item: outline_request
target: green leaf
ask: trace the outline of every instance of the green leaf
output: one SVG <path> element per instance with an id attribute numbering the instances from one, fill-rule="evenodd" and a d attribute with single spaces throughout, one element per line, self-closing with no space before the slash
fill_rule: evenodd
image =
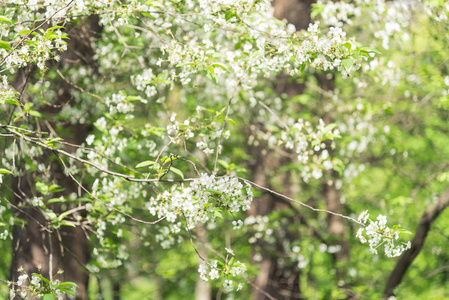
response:
<path id="1" fill-rule="evenodd" d="M 5 103 L 11 104 L 19 106 L 21 105 L 18 101 L 10 99 L 6 100 L 5 99 Z"/>
<path id="2" fill-rule="evenodd" d="M 216 83 L 217 83 L 217 80 L 215 76 L 215 72 L 212 66 L 208 66 L 206 70 L 205 71 L 206 77 Z"/>
<path id="3" fill-rule="evenodd" d="M 381 55 L 383 55 L 381 54 L 383 53 L 378 50 L 374 48 L 364 47 L 360 48 L 361 53 L 362 52 L 369 53 L 375 53 Z"/>
<path id="4" fill-rule="evenodd" d="M 160 161 L 164 164 L 168 161 L 173 161 L 173 158 L 170 156 L 162 156 L 164 157 L 160 158 Z"/>
<path id="5" fill-rule="evenodd" d="M 8 50 L 12 50 L 12 47 L 11 49 L 10 44 L 2 40 L 0 40 L 0 48 Z"/>
<path id="6" fill-rule="evenodd" d="M 63 203 L 67 202 L 67 198 L 66 200 L 63 196 L 62 198 L 52 198 L 47 201 L 48 204 L 53 203 Z"/>
<path id="7" fill-rule="evenodd" d="M 35 185 L 37 190 L 44 195 L 48 194 L 49 188 L 45 183 L 40 182 L 36 182 L 36 184 Z"/>
<path id="8" fill-rule="evenodd" d="M 214 211 L 214 215 L 219 218 L 222 219 L 223 219 L 223 216 L 219 210 L 220 209 L 215 208 Z"/>
<path id="9" fill-rule="evenodd" d="M 212 66 L 208 66 L 208 68 L 210 72 L 212 75 L 213 77 L 215 75 L 215 71 L 213 67 Z"/>
<path id="10" fill-rule="evenodd" d="M 347 42 L 342 45 L 343 46 L 345 47 L 349 50 L 351 50 L 352 46 L 351 43 Z"/>
<path id="11" fill-rule="evenodd" d="M 234 12 L 230 11 L 226 12 L 225 16 L 225 20 L 227 21 L 234 17 L 238 17 L 237 16 Z"/>
<path id="12" fill-rule="evenodd" d="M 28 110 L 28 114 L 35 117 L 42 117 L 41 113 L 37 111 L 33 110 Z"/>
<path id="13" fill-rule="evenodd" d="M 62 221 L 64 218 L 70 214 L 72 213 L 69 211 L 62 213 L 58 216 L 57 220 L 58 218 L 58 221 Z"/>
<path id="14" fill-rule="evenodd" d="M 233 119 L 228 118 L 227 120 L 227 124 L 228 123 L 232 125 L 235 125 L 236 124 L 235 121 L 231 120 Z"/>
<path id="15" fill-rule="evenodd" d="M 143 98 L 139 96 L 127 96 L 126 99 L 128 101 L 139 101 L 143 100 Z"/>
<path id="16" fill-rule="evenodd" d="M 72 289 L 66 288 L 60 288 L 58 289 L 67 294 L 73 295 L 71 296 L 76 296 L 75 290 L 74 292 Z"/>
<path id="17" fill-rule="evenodd" d="M 62 26 L 53 26 L 55 27 L 51 27 L 47 29 L 47 32 L 56 30 L 57 29 L 63 29 L 66 27 Z"/>
<path id="18" fill-rule="evenodd" d="M 0 168 L 0 174 L 14 174 L 12 172 L 6 169 L 2 168 Z"/>
<path id="19" fill-rule="evenodd" d="M 57 221 L 57 215 L 53 212 L 51 211 L 47 211 L 46 214 L 49 218 L 49 219 L 53 221 Z"/>
<path id="20" fill-rule="evenodd" d="M 8 18 L 4 16 L 0 16 L 0 22 L 3 23 L 8 23 L 13 24 L 13 22 Z"/>
<path id="21" fill-rule="evenodd" d="M 206 191 L 207 191 L 214 194 L 223 195 L 222 193 L 216 190 L 210 189 L 206 189 Z"/>
<path id="22" fill-rule="evenodd" d="M 156 164 L 155 163 L 154 161 L 146 160 L 148 161 L 144 161 L 140 163 L 137 166 L 136 164 L 136 168 L 146 167 L 152 165 Z"/>
<path id="23" fill-rule="evenodd" d="M 437 176 L 437 180 L 440 182 L 449 181 L 449 172 L 445 172 L 443 173 L 442 173 Z"/>
<path id="24" fill-rule="evenodd" d="M 46 140 L 45 142 L 47 145 L 51 145 L 52 146 L 54 142 L 56 142 L 64 139 L 61 138 L 59 137 L 55 138 L 54 138 L 50 140 Z"/>
<path id="25" fill-rule="evenodd" d="M 324 127 L 323 132 L 323 133 L 327 133 L 334 129 L 336 126 L 337 128 L 337 124 L 331 123 L 333 124 L 330 124 Z"/>
<path id="26" fill-rule="evenodd" d="M 157 7 L 164 8 L 164 6 L 160 3 L 156 1 L 147 1 L 146 0 L 145 5 Z"/>
<path id="27" fill-rule="evenodd" d="M 354 60 L 351 58 L 346 58 L 342 60 L 342 65 L 348 72 L 349 70 L 353 65 L 354 63 Z"/>
<path id="28" fill-rule="evenodd" d="M 32 275 L 39 277 L 41 280 L 48 284 L 51 282 L 48 280 L 48 279 L 37 273 L 32 273 Z"/>
<path id="29" fill-rule="evenodd" d="M 170 167 L 170 171 L 171 171 L 176 174 L 179 175 L 184 181 L 184 174 L 178 169 L 174 167 Z"/>
<path id="30" fill-rule="evenodd" d="M 150 19 L 154 19 L 154 18 L 150 13 L 146 12 L 140 11 L 140 13 L 150 18 Z"/>
<path id="31" fill-rule="evenodd" d="M 276 126 L 271 124 L 266 124 L 265 126 L 267 130 L 274 132 L 275 132 L 279 131 L 279 127 Z"/>
<path id="32" fill-rule="evenodd" d="M 211 65 L 214 67 L 218 67 L 223 69 L 227 71 L 228 69 L 229 68 L 225 65 L 220 63 L 212 63 Z"/>
<path id="33" fill-rule="evenodd" d="M 26 102 L 24 105 L 25 109 L 27 110 L 34 106 L 34 103 L 30 102 Z"/>
<path id="34" fill-rule="evenodd" d="M 73 287 L 77 288 L 79 286 L 76 283 L 68 281 L 69 282 L 63 282 L 59 284 L 59 287 Z"/>
<path id="35" fill-rule="evenodd" d="M 51 185 L 49 188 L 49 192 L 54 192 L 52 193 L 60 192 L 64 191 L 64 188 L 58 185 Z"/>
<path id="36" fill-rule="evenodd" d="M 221 159 L 220 158 L 217 162 L 225 168 L 225 169 L 229 169 L 229 164 L 225 161 Z"/>
<path id="37" fill-rule="evenodd" d="M 64 221 L 60 223 L 60 224 L 65 226 L 76 227 L 76 224 L 74 222 L 70 221 Z"/>
<path id="38" fill-rule="evenodd" d="M 27 35 L 31 33 L 33 31 L 29 30 L 24 30 L 20 31 L 17 35 Z"/>
<path id="39" fill-rule="evenodd" d="M 53 300 L 57 297 L 56 296 L 53 292 L 52 294 L 48 294 L 44 295 L 45 296 L 41 299 L 46 300 Z"/>
<path id="40" fill-rule="evenodd" d="M 324 11 L 325 5 L 321 3 L 314 3 L 310 5 L 312 6 L 312 8 L 310 16 L 313 19 L 319 15 Z"/>

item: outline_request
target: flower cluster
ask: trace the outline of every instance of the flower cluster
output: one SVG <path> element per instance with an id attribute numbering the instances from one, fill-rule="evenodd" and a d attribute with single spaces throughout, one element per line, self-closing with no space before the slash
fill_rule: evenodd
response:
<path id="1" fill-rule="evenodd" d="M 19 32 L 18 39 L 22 39 L 23 35 L 29 37 L 26 44 L 21 45 L 16 49 L 0 49 L 0 58 L 4 63 L 1 68 L 8 69 L 13 73 L 16 68 L 25 66 L 30 63 L 36 63 L 40 70 L 45 70 L 45 61 L 52 59 L 59 60 L 59 57 L 55 51 L 63 51 L 67 50 L 67 43 L 63 40 L 67 38 L 66 34 L 59 29 L 62 27 L 53 27 L 44 32 L 40 32 L 40 34 L 27 30 L 20 34 Z"/>
<path id="2" fill-rule="evenodd" d="M 171 189 L 157 195 L 156 199 L 153 196 L 147 204 L 148 209 L 152 215 L 157 215 L 159 218 L 164 217 L 170 222 L 175 223 L 178 215 L 184 216 L 187 219 L 189 227 L 194 227 L 197 222 L 205 223 L 209 221 L 214 222 L 217 217 L 222 217 L 221 210 L 225 209 L 231 212 L 245 211 L 249 209 L 253 198 L 253 194 L 249 183 L 243 184 L 236 178 L 228 176 L 216 177 L 213 175 L 202 174 L 199 178 L 194 180 L 189 187 L 174 185 Z"/>
<path id="3" fill-rule="evenodd" d="M 52 299 L 62 300 L 66 298 L 65 295 L 75 296 L 77 285 L 72 282 L 61 282 L 57 279 L 49 280 L 41 275 L 36 273 L 32 273 L 30 277 L 24 270 L 21 266 L 18 271 L 22 273 L 18 278 L 17 282 L 12 282 L 12 285 L 10 289 L 10 299 L 15 299 L 16 295 L 23 299 L 29 299 L 30 296 L 34 298 L 33 296 L 37 297 L 40 299 L 45 298 L 45 295 L 53 295 Z M 57 274 L 58 275 L 62 274 L 63 271 L 59 270 Z"/>
<path id="4" fill-rule="evenodd" d="M 403 252 L 411 247 L 411 243 L 410 241 L 405 244 L 395 245 L 395 240 L 398 240 L 400 233 L 404 233 L 408 231 L 400 229 L 396 226 L 390 229 L 387 225 L 387 220 L 386 216 L 379 215 L 375 221 L 370 220 L 369 217 L 368 211 L 363 211 L 357 220 L 365 225 L 369 220 L 369 224 L 364 227 L 361 227 L 357 232 L 356 238 L 359 238 L 362 243 L 368 242 L 370 249 L 372 253 L 377 254 L 377 248 L 383 244 L 385 245 L 384 250 L 387 257 L 393 257 L 400 256 Z"/>
<path id="5" fill-rule="evenodd" d="M 230 278 L 242 275 L 246 272 L 246 265 L 239 261 L 235 262 L 232 258 L 228 261 L 230 262 L 223 263 L 216 260 L 204 261 L 199 266 L 198 271 L 201 279 L 205 282 L 216 279 L 220 278 L 220 276 L 224 276 L 223 285 L 225 292 L 231 292 L 234 288 L 234 282 Z M 243 285 L 242 283 L 239 283 L 237 287 L 237 291 L 242 289 Z"/>

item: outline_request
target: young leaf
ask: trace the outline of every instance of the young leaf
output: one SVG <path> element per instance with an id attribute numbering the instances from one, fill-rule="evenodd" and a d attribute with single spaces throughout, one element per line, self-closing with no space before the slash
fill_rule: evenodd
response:
<path id="1" fill-rule="evenodd" d="M 146 160 L 148 161 L 144 161 L 140 163 L 137 166 L 136 164 L 136 168 L 146 167 L 147 166 L 154 165 L 155 163 L 154 161 Z"/>
<path id="2" fill-rule="evenodd" d="M 346 58 L 342 60 L 342 65 L 348 72 L 349 70 L 353 65 L 354 63 L 354 60 L 351 58 Z"/>
<path id="3" fill-rule="evenodd" d="M 333 124 L 330 124 L 324 127 L 323 132 L 323 133 L 327 133 L 332 130 L 336 127 L 337 127 L 337 124 L 331 123 Z"/>
<path id="4" fill-rule="evenodd" d="M 223 219 L 223 216 L 220 211 L 216 208 L 215 207 L 214 212 L 215 216 L 221 219 Z"/>
<path id="5" fill-rule="evenodd" d="M 2 40 L 0 40 L 0 48 L 8 50 L 12 50 L 12 49 L 9 44 L 9 43 L 6 42 Z"/>
<path id="6" fill-rule="evenodd" d="M 30 115 L 36 117 L 42 117 L 41 113 L 37 111 L 33 110 L 29 110 L 28 113 Z"/>
<path id="7" fill-rule="evenodd" d="M 68 281 L 69 282 L 63 282 L 59 284 L 59 287 L 76 287 L 77 289 L 78 285 L 76 283 Z"/>
<path id="8" fill-rule="evenodd" d="M 223 69 L 227 71 L 228 69 L 229 68 L 225 65 L 220 63 L 212 63 L 211 65 L 214 67 L 218 67 Z"/>
<path id="9" fill-rule="evenodd" d="M 14 174 L 12 172 L 6 169 L 2 168 L 0 168 L 0 174 Z"/>
<path id="10" fill-rule="evenodd" d="M 13 22 L 8 18 L 4 16 L 0 16 L 0 22 L 3 23 L 8 23 L 12 24 Z"/>
<path id="11" fill-rule="evenodd" d="M 183 171 L 181 171 L 178 169 L 174 167 L 170 167 L 170 171 L 171 171 L 176 174 L 179 175 L 184 181 L 184 176 L 182 172 Z"/>
<path id="12" fill-rule="evenodd" d="M 207 191 L 214 194 L 222 195 L 224 194 L 216 190 L 210 189 L 206 189 L 206 191 Z"/>
<path id="13" fill-rule="evenodd" d="M 75 290 L 74 292 L 72 289 L 66 288 L 60 288 L 58 289 L 67 294 L 73 295 L 71 296 L 76 296 Z"/>
<path id="14" fill-rule="evenodd" d="M 36 273 L 32 273 L 32 275 L 38 277 L 43 281 L 48 284 L 51 282 L 46 278 L 41 275 Z"/>
<path id="15" fill-rule="evenodd" d="M 76 227 L 76 224 L 74 222 L 70 221 L 63 221 L 65 222 L 61 222 L 61 225 L 73 227 Z"/>
<path id="16" fill-rule="evenodd" d="M 4 101 L 6 102 L 5 103 L 16 105 L 20 106 L 21 105 L 18 101 L 9 99 Z"/>

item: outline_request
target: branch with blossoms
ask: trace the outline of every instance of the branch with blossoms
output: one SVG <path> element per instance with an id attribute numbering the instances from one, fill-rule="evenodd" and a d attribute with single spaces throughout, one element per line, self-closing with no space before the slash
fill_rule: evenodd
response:
<path id="1" fill-rule="evenodd" d="M 141 224 L 155 224 L 164 219 L 168 225 L 160 229 L 156 239 L 164 249 L 172 245 L 184 226 L 196 251 L 190 230 L 198 224 L 214 224 L 228 211 L 233 217 L 232 226 L 235 231 L 245 224 L 232 214 L 247 211 L 252 203 L 254 187 L 315 211 L 335 215 L 361 225 L 358 235 L 362 242 L 368 240 L 374 254 L 380 245 L 386 245 L 386 255 L 398 255 L 404 248 L 396 248 L 393 243 L 399 230 L 389 229 L 383 216 L 368 224 L 365 217 L 357 219 L 327 210 L 319 209 L 237 176 L 218 176 L 218 160 L 224 141 L 231 133 L 225 132 L 235 94 L 253 89 L 261 76 L 272 77 L 282 72 L 292 75 L 302 74 L 304 69 L 337 70 L 347 78 L 378 52 L 374 49 L 360 47 L 338 26 L 323 30 L 318 23 L 311 24 L 307 31 L 297 33 L 295 28 L 267 16 L 272 16 L 272 7 L 268 1 L 165 1 L 163 5 L 157 1 L 137 2 L 114 6 L 112 1 L 85 1 L 58 2 L 45 10 L 46 20 L 34 28 L 19 32 L 12 31 L 4 36 L 16 36 L 0 49 L 4 71 L 35 63 L 43 74 L 47 71 L 45 61 L 59 59 L 58 52 L 66 50 L 65 35 L 60 25 L 40 31 L 48 21 L 61 21 L 61 15 L 74 16 L 90 12 L 100 16 L 100 23 L 111 35 L 105 44 L 97 47 L 98 62 L 104 69 L 100 73 L 109 74 L 113 66 L 125 60 L 124 65 L 133 66 L 129 85 L 116 92 L 116 78 L 110 78 L 114 86 L 109 96 L 99 96 L 72 82 L 58 70 L 59 77 L 83 94 L 96 98 L 104 110 L 103 116 L 92 122 L 102 134 L 97 136 L 91 134 L 85 139 L 88 145 L 101 145 L 101 151 L 63 142 L 53 131 L 54 138 L 42 138 L 42 132 L 0 123 L 1 135 L 56 155 L 64 172 L 79 186 L 79 194 L 85 193 L 93 202 L 59 214 L 47 209 L 40 196 L 27 200 L 30 205 L 42 210 L 52 226 L 83 226 L 76 212 L 84 208 L 91 214 L 98 201 L 102 209 L 99 217 L 86 220 L 98 226 L 96 236 L 103 246 L 107 222 L 121 225 L 126 217 Z M 201 88 L 217 95 L 213 101 L 228 100 L 228 105 L 220 112 L 214 112 L 208 125 L 193 124 L 202 117 L 198 114 L 180 124 L 173 112 L 167 129 L 145 127 L 146 134 L 136 135 L 144 139 L 155 132 L 167 140 L 154 161 L 146 160 L 131 168 L 120 162 L 120 154 L 130 142 L 129 136 L 123 133 L 126 121 L 135 117 L 133 100 L 145 104 L 160 96 L 162 90 L 179 86 L 185 90 Z M 339 137 L 339 133 L 331 123 L 326 126 L 322 120 L 317 129 L 301 119 L 286 122 L 277 117 L 284 130 L 266 128 L 262 134 L 269 147 L 283 147 L 293 152 L 292 156 L 304 166 L 313 151 L 322 153 L 314 162 L 318 165 L 304 171 L 303 178 L 321 178 L 324 170 L 335 168 L 335 162 L 330 160 L 324 141 Z M 197 137 L 196 148 L 209 155 L 216 151 L 212 175 L 199 172 L 194 161 L 185 160 L 193 165 L 198 177 L 188 178 L 172 163 L 178 156 L 161 157 L 172 144 L 184 144 L 187 153 L 186 140 Z M 220 260 L 204 259 L 198 270 L 203 281 L 223 278 L 223 288 L 227 291 L 234 289 L 235 278 L 244 274 L 246 266 L 235 259 L 231 248 L 225 248 L 227 255 Z M 33 122 L 29 116 L 36 117 L 37 128 L 42 116 L 38 110 L 32 110 L 32 101 L 23 105 L 19 101 L 18 95 L 4 75 L 1 85 L 0 104 L 13 105 L 22 109 L 15 119 L 27 125 Z M 132 193 L 148 199 L 145 209 L 159 220 L 146 221 L 130 213 L 128 203 Z M 154 43 L 150 49 L 131 45 L 123 33 L 128 29 L 136 30 L 131 41 L 139 43 L 138 34 Z M 76 179 L 77 171 L 94 177 L 91 190 L 84 186 L 81 179 Z M 13 152 L 12 168 L 0 170 L 0 180 L 16 171 Z M 150 183 L 156 196 L 149 198 L 141 183 Z M 134 185 L 132 191 L 121 191 L 123 179 Z M 155 186 L 161 183 L 171 183 L 170 188 L 160 192 Z M 40 182 L 40 193 L 47 195 L 50 187 Z M 180 176 L 181 180 L 163 179 L 170 172 Z M 180 17 L 187 25 L 181 30 L 175 30 Z M 73 120 L 73 111 L 68 104 L 64 112 Z M 126 61 L 126 55 L 129 51 L 137 61 Z M 61 147 L 68 145 L 77 151 L 72 153 Z M 110 49 L 115 44 L 120 51 L 118 55 Z M 118 247 L 122 258 L 126 257 L 123 249 Z M 263 104 L 270 113 L 277 115 L 267 105 Z M 146 168 L 148 172 L 140 172 L 133 169 Z M 37 286 L 34 276 L 30 285 Z M 22 277 L 18 280 L 23 284 L 27 278 Z M 121 228 L 117 233 L 117 238 L 122 235 Z M 143 70 L 133 69 L 137 65 Z M 64 221 L 69 217 L 75 221 Z"/>
<path id="2" fill-rule="evenodd" d="M 377 254 L 377 248 L 385 244 L 385 254 L 389 257 L 399 256 L 404 251 L 410 248 L 410 242 L 404 245 L 395 246 L 394 241 L 398 239 L 401 233 L 411 233 L 397 226 L 390 228 L 386 226 L 387 221 L 385 216 L 379 215 L 376 221 L 370 221 L 368 211 L 364 211 L 357 219 L 324 209 L 318 209 L 305 203 L 272 190 L 240 177 L 220 176 L 201 174 L 200 178 L 186 178 L 182 180 L 168 180 L 141 178 L 112 171 L 56 147 L 51 143 L 52 139 L 45 140 L 40 138 L 31 137 L 20 132 L 20 128 L 0 124 L 0 128 L 17 137 L 58 154 L 63 155 L 81 163 L 90 165 L 105 174 L 122 178 L 128 181 L 144 183 L 163 182 L 179 183 L 191 181 L 190 187 L 174 185 L 171 189 L 160 194 L 155 198 L 150 198 L 149 207 L 150 213 L 160 219 L 165 218 L 170 222 L 174 222 L 181 211 L 190 228 L 198 222 L 214 221 L 217 217 L 221 217 L 221 210 L 228 210 L 232 213 L 241 210 L 248 210 L 252 201 L 252 193 L 249 187 L 253 186 L 261 190 L 303 206 L 313 211 L 331 214 L 354 222 L 362 226 L 356 234 L 362 243 L 368 242 L 371 252 Z M 72 175 L 62 159 L 59 159 L 72 179 L 76 181 L 78 185 L 82 186 L 80 182 Z M 110 208 L 116 210 L 93 195 L 90 191 L 83 187 L 84 191 Z M 242 193 L 243 186 L 239 181 L 246 183 L 246 194 Z M 137 221 L 154 224 L 155 222 L 143 221 L 132 218 Z M 213 204 L 210 200 L 215 198 L 217 202 Z"/>
<path id="3" fill-rule="evenodd" d="M 28 299 L 29 296 L 34 296 L 40 299 L 47 299 L 47 297 L 53 299 L 61 300 L 65 298 L 65 296 L 76 296 L 76 289 L 79 287 L 76 283 L 68 281 L 64 283 L 57 279 L 52 279 L 50 280 L 37 273 L 33 273 L 29 276 L 21 267 L 18 271 L 23 273 L 19 276 L 17 282 L 7 281 L 6 282 L 10 287 L 10 298 L 12 299 L 17 296 L 21 299 Z M 59 275 L 64 272 L 61 270 L 55 275 Z"/>
<path id="4" fill-rule="evenodd" d="M 357 232 L 356 237 L 360 239 L 361 243 L 365 243 L 368 242 L 370 250 L 373 254 L 377 254 L 377 249 L 384 244 L 384 252 L 387 257 L 396 257 L 401 255 L 405 251 L 411 247 L 411 243 L 409 240 L 407 243 L 395 244 L 395 241 L 398 240 L 401 234 L 412 234 L 408 230 L 402 229 L 396 225 L 391 228 L 387 227 L 387 217 L 381 214 L 374 221 L 370 219 L 368 211 L 366 210 L 360 214 L 358 221 L 364 225 Z"/>

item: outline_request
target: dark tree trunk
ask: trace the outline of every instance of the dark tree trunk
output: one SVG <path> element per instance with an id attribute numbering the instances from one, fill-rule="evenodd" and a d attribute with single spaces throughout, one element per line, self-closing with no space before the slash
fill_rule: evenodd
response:
<path id="1" fill-rule="evenodd" d="M 341 246 L 340 250 L 333 255 L 336 272 L 336 277 L 337 281 L 344 280 L 344 272 L 340 269 L 340 265 L 349 258 L 349 248 L 347 235 L 346 224 L 343 218 L 332 214 L 328 214 L 328 231 L 331 237 L 329 243 L 335 246 Z M 340 214 L 343 214 L 343 205 L 340 200 L 341 195 L 339 191 L 336 187 L 336 180 L 338 180 L 338 173 L 332 170 L 331 181 L 322 181 L 323 193 L 326 203 L 327 210 Z M 326 74 L 317 74 L 317 79 L 321 89 L 322 95 L 322 106 L 324 106 L 326 101 L 330 101 L 323 93 L 332 92 L 335 88 L 333 77 L 327 77 Z M 323 119 L 326 124 L 334 123 L 335 117 L 332 112 L 325 113 Z M 334 157 L 333 150 L 328 147 L 329 156 Z"/>
<path id="2" fill-rule="evenodd" d="M 23 272 L 29 274 L 38 273 L 49 279 L 55 277 L 61 281 L 74 281 L 78 286 L 76 299 L 84 300 L 88 298 L 87 290 L 89 277 L 85 267 L 88 261 L 87 237 L 85 231 L 80 227 L 61 226 L 58 230 L 51 226 L 42 211 L 26 202 L 40 194 L 35 190 L 36 176 L 44 175 L 36 171 L 25 171 L 23 160 L 17 162 L 23 175 L 14 179 L 13 188 L 14 193 L 15 217 L 22 219 L 24 224 L 14 226 L 13 233 L 13 251 L 10 274 L 10 279 L 15 282 Z M 94 53 L 91 44 L 101 31 L 98 16 L 91 16 L 84 22 L 69 30 L 68 50 L 61 54 L 61 63 L 47 62 L 48 68 L 55 68 L 70 65 L 73 69 L 85 64 L 95 71 Z M 52 194 L 56 197 L 62 196 L 66 197 L 74 193 L 79 197 L 83 195 L 77 183 L 64 174 L 64 169 L 58 157 L 50 151 L 45 150 L 43 155 L 36 159 L 45 166 L 55 184 L 60 185 L 65 191 Z M 57 123 L 52 121 L 51 117 L 59 113 L 65 103 L 74 103 L 70 91 L 74 86 L 62 80 L 52 80 L 52 87 L 57 93 L 54 99 L 45 99 L 48 105 L 40 108 L 42 114 L 48 116 L 43 123 L 38 125 L 37 129 L 46 127 L 50 131 L 55 128 Z M 92 125 L 80 124 L 64 125 L 64 133 L 57 133 L 66 141 L 77 144 L 82 143 L 92 128 Z M 16 76 L 15 87 L 19 92 L 23 90 L 22 101 L 26 102 L 32 100 L 26 98 L 26 82 L 39 79 L 39 75 L 35 67 L 24 70 L 20 70 Z M 82 204 L 51 204 L 51 209 L 57 214 Z M 82 216 L 86 215 L 85 210 L 79 209 L 78 214 Z M 74 147 L 66 147 L 65 151 L 74 152 Z M 58 270 L 63 270 L 63 274 L 58 274 Z"/>
<path id="3" fill-rule="evenodd" d="M 299 283 L 300 271 L 296 268 L 288 268 L 278 265 L 277 258 L 270 256 L 269 253 L 263 252 L 261 261 L 259 263 L 259 272 L 254 281 L 255 287 L 253 288 L 252 299 L 257 300 L 268 299 L 267 293 L 275 299 L 302 299 Z M 272 2 L 275 9 L 274 15 L 279 19 L 285 19 L 290 23 L 295 25 L 297 30 L 306 29 L 310 22 L 310 13 L 312 0 L 276 0 Z M 251 150 L 256 161 L 252 170 L 254 182 L 262 186 L 270 187 L 269 178 L 273 177 L 269 171 L 279 169 L 280 166 L 284 166 L 288 161 L 276 153 L 267 151 L 266 156 L 263 145 Z M 272 195 L 266 193 L 255 199 L 252 208 L 249 213 L 253 215 L 266 215 L 276 210 L 288 209 L 288 205 L 275 199 Z M 281 75 L 278 79 L 276 90 L 277 93 L 284 93 L 290 97 L 304 93 L 304 85 L 296 82 L 289 81 L 289 77 L 285 75 Z M 284 194 L 291 194 L 291 186 L 288 173 L 283 173 L 281 180 L 284 183 L 282 189 Z M 277 247 L 279 253 L 284 252 L 280 243 Z M 291 240 L 299 239 L 299 237 L 285 236 Z"/>
<path id="4" fill-rule="evenodd" d="M 411 265 L 416 257 L 420 252 L 433 223 L 445 208 L 449 206 L 449 189 L 446 189 L 437 202 L 429 206 L 422 216 L 411 244 L 411 248 L 404 252 L 404 253 L 397 263 L 388 280 L 384 292 L 385 299 L 394 295 L 394 289 L 400 284 L 408 269 Z"/>

